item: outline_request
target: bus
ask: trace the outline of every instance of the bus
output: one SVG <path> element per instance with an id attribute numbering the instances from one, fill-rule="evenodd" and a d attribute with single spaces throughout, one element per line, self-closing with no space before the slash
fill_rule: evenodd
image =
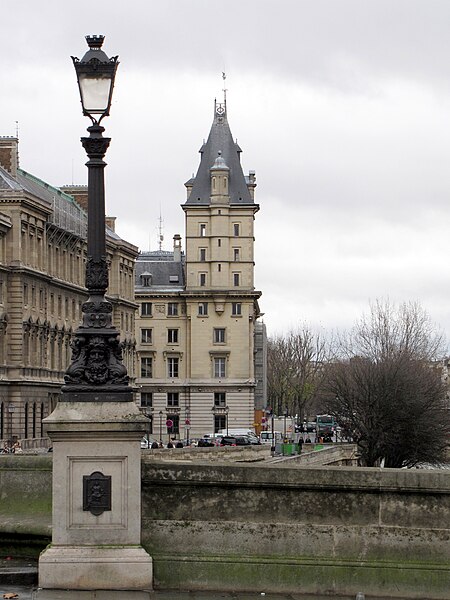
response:
<path id="1" fill-rule="evenodd" d="M 317 437 L 323 437 L 327 436 L 332 437 L 336 429 L 336 422 L 334 417 L 330 415 L 323 414 L 321 415 L 316 415 L 316 433 Z"/>

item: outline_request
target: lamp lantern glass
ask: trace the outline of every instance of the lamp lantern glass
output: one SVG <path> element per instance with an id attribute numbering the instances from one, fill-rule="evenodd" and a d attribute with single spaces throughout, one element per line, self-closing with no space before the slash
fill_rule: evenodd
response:
<path id="1" fill-rule="evenodd" d="M 105 36 L 98 35 L 94 36 L 86 36 L 86 40 L 89 46 L 89 49 L 81 60 L 72 56 L 73 63 L 76 71 L 82 106 L 84 115 L 89 116 L 94 123 L 99 123 L 103 117 L 109 115 L 116 71 L 118 64 L 117 56 L 109 58 L 101 48 Z M 93 115 L 100 115 L 99 119 L 93 116 Z"/>

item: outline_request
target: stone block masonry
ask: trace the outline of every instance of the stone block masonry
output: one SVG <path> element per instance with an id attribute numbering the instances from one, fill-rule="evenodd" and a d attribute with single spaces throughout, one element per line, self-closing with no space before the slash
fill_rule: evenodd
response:
<path id="1" fill-rule="evenodd" d="M 304 468 L 262 468 L 256 465 L 157 464 L 145 458 L 143 466 L 143 544 L 154 559 L 155 588 L 200 589 L 238 591 L 354 595 L 362 589 L 368 595 L 396 597 L 447 599 L 450 586 L 450 472 L 438 471 L 364 469 L 341 467 Z"/>
<path id="2" fill-rule="evenodd" d="M 371 469 L 344 467 L 263 467 L 256 464 L 161 462 L 144 453 L 142 465 L 142 543 L 153 558 L 155 589 L 208 590 L 293 593 L 355 596 L 361 589 L 367 596 L 447 600 L 450 587 L 450 471 Z M 51 523 L 50 456 L 24 456 L 0 456 L 0 535 L 21 540 L 20 535 L 41 536 L 43 546 Z"/>

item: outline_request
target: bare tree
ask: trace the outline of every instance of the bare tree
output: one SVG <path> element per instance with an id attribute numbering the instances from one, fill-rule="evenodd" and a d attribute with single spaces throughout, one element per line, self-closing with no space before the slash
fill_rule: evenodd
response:
<path id="1" fill-rule="evenodd" d="M 281 335 L 269 340 L 268 347 L 268 397 L 276 414 L 284 414 L 286 409 L 290 415 L 297 415 L 302 418 L 308 414 L 312 404 L 321 392 L 324 378 L 324 364 L 329 361 L 331 344 L 329 340 L 320 332 L 313 331 L 309 326 L 305 325 L 299 329 L 290 331 L 285 337 Z"/>
<path id="2" fill-rule="evenodd" d="M 445 390 L 441 372 L 433 366 L 443 353 L 443 337 L 432 324 L 427 314 L 415 303 L 405 303 L 397 307 L 389 302 L 377 301 L 371 308 L 370 313 L 359 321 L 353 330 L 341 343 L 342 357 L 327 369 L 328 409 L 343 427 L 353 434 L 358 444 L 364 465 L 373 466 L 383 461 L 386 467 L 413 466 L 421 462 L 438 462 L 444 460 L 450 418 L 444 406 Z"/>

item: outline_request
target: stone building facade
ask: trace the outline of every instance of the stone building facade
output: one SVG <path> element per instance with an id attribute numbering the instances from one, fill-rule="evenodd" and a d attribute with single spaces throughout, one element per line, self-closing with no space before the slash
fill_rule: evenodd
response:
<path id="1" fill-rule="evenodd" d="M 0 137 L 0 440 L 5 440 L 43 437 L 42 421 L 53 409 L 57 400 L 64 373 L 70 361 L 70 343 L 73 332 L 81 322 L 81 307 L 87 296 L 84 284 L 85 275 L 87 214 L 83 207 L 83 198 L 87 199 L 87 189 L 83 185 L 73 189 L 78 195 L 76 200 L 67 187 L 63 190 L 53 187 L 19 168 L 17 138 Z M 137 248 L 121 239 L 112 228 L 107 228 L 107 250 L 110 269 L 110 284 L 108 296 L 113 305 L 114 324 L 120 332 L 124 347 L 124 361 L 133 380 L 134 376 L 135 352 L 134 323 L 136 306 L 134 302 L 134 267 Z"/>
<path id="2" fill-rule="evenodd" d="M 136 301 L 139 305 L 136 327 L 138 350 L 137 382 L 142 407 L 148 414 L 153 437 L 166 439 L 171 435 L 182 438 L 196 437 L 224 429 L 253 428 L 255 421 L 255 324 L 260 314 L 258 300 L 261 294 L 254 286 L 254 219 L 259 207 L 254 201 L 255 173 L 244 176 L 240 161 L 241 150 L 232 137 L 227 118 L 226 104 L 215 104 L 214 118 L 209 137 L 200 150 L 201 158 L 197 174 L 186 183 L 187 199 L 182 207 L 185 213 L 186 252 L 182 253 L 180 235 L 175 236 L 173 252 L 160 251 L 143 253 L 138 257 L 136 267 Z"/>

